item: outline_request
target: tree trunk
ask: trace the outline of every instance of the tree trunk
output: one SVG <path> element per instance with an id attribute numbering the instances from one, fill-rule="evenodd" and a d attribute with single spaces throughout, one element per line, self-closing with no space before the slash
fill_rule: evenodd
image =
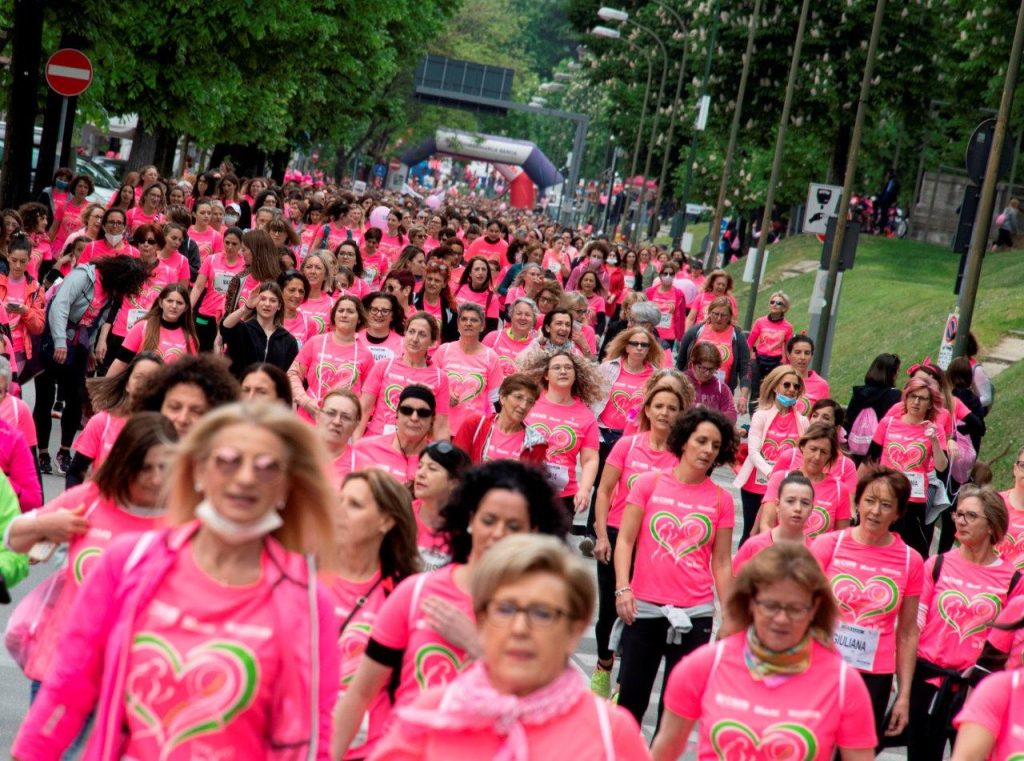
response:
<path id="1" fill-rule="evenodd" d="M 176 132 L 166 127 L 160 127 L 155 130 L 155 144 L 153 164 L 156 165 L 161 177 L 170 177 L 173 173 L 173 160 L 177 148 L 178 136 Z"/>
<path id="2" fill-rule="evenodd" d="M 126 164 L 126 171 L 138 171 L 144 166 L 154 163 L 154 159 L 157 145 L 157 138 L 155 133 L 149 131 L 140 115 L 133 137 L 131 151 Z"/>
<path id="3" fill-rule="evenodd" d="M 262 174 L 266 158 L 263 152 L 250 145 L 245 145 L 221 143 L 215 146 L 209 162 L 209 167 L 216 168 L 223 160 L 229 160 L 234 167 L 234 173 L 240 177 L 250 177 Z"/>
<path id="4" fill-rule="evenodd" d="M 292 155 L 292 151 L 288 149 L 282 149 L 268 155 L 268 174 L 279 183 L 283 182 L 284 173 L 286 171 Z"/>
<path id="5" fill-rule="evenodd" d="M 14 0 L 14 34 L 10 70 L 12 78 L 7 103 L 18 106 L 8 109 L 3 160 L 0 166 L 0 207 L 15 207 L 29 200 L 31 190 L 34 125 L 37 109 L 37 95 L 40 79 L 44 6 L 39 0 Z"/>

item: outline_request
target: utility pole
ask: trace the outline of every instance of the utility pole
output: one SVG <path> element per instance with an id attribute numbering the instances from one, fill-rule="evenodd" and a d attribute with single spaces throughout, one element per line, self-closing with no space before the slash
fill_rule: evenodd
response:
<path id="1" fill-rule="evenodd" d="M 763 259 L 771 223 L 775 192 L 780 174 L 788 125 L 809 9 L 810 0 L 803 0 L 792 55 L 782 113 L 778 129 L 772 168 L 770 176 L 755 257 L 751 287 L 744 322 L 744 328 L 749 331 L 754 320 Z"/>
<path id="2" fill-rule="evenodd" d="M 873 23 L 862 80 L 857 112 L 850 142 L 842 195 L 838 209 L 835 232 L 823 294 L 822 312 L 815 343 L 816 350 L 813 359 L 814 370 L 821 373 L 825 354 L 823 350 L 833 321 L 831 314 L 843 243 L 847 226 L 850 199 L 854 182 L 869 94 L 886 0 L 877 0 Z M 998 166 L 999 154 L 995 154 L 996 161 Z M 993 189 L 995 180 L 993 176 Z"/>
<path id="3" fill-rule="evenodd" d="M 983 256 L 988 244 L 988 234 L 994 208 L 995 193 L 999 177 L 999 170 L 1018 70 L 1021 61 L 1022 45 L 1024 41 L 1024 0 L 1020 7 L 995 128 L 980 197 L 979 206 L 968 256 L 960 298 L 960 320 L 957 330 L 954 348 L 954 356 L 965 356 L 980 278 Z"/>

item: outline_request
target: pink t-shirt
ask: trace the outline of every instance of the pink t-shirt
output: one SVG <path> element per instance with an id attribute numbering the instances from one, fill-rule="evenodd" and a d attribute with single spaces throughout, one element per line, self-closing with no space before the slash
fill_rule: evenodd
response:
<path id="1" fill-rule="evenodd" d="M 957 548 L 943 554 L 944 560 L 938 582 L 933 582 L 933 569 L 937 556 L 933 556 L 925 561 L 924 578 L 918 621 L 921 628 L 918 651 L 919 656 L 943 667 L 961 670 L 975 664 L 984 644 L 988 625 L 1000 615 L 1007 601 L 1009 584 L 1014 573 L 1013 565 L 999 559 L 993 564 L 984 566 L 965 560 Z M 1018 583 L 1014 593 L 1020 594 L 1022 585 Z"/>
<path id="2" fill-rule="evenodd" d="M 282 624 L 274 618 L 271 586 L 266 582 L 269 560 L 263 553 L 261 580 L 246 586 L 227 586 L 213 580 L 197 564 L 189 547 L 178 556 L 148 606 L 138 614 L 127 660 L 124 692 L 126 737 L 120 754 L 126 758 L 183 761 L 200 758 L 264 758 L 267 754 L 268 721 L 277 698 L 275 684 L 283 666 L 277 630 Z"/>
<path id="3" fill-rule="evenodd" d="M 706 320 L 707 316 L 707 309 L 711 303 L 719 296 L 711 292 L 701 290 L 695 303 L 688 306 L 696 312 L 694 324 L 698 324 Z M 726 298 L 731 302 L 733 316 L 738 315 L 738 310 L 735 298 L 730 294 L 726 294 Z"/>
<path id="4" fill-rule="evenodd" d="M 369 283 L 379 284 L 383 275 L 389 270 L 391 262 L 397 261 L 400 256 L 401 252 L 408 243 L 408 238 L 400 238 L 396 236 L 390 236 L 385 230 L 377 249 L 377 256 L 364 258 L 364 277 Z"/>
<path id="5" fill-rule="evenodd" d="M 884 547 L 865 545 L 856 541 L 849 529 L 819 536 L 811 546 L 811 551 L 819 562 L 829 580 L 839 607 L 841 623 L 834 636 L 839 650 L 866 673 L 893 674 L 896 667 L 896 631 L 900 609 L 907 598 L 921 596 L 923 581 L 923 560 L 917 552 L 905 544 L 897 534 L 892 533 L 892 542 Z M 869 629 L 868 637 L 856 629 Z"/>
<path id="6" fill-rule="evenodd" d="M 737 576 L 744 565 L 765 549 L 775 544 L 774 530 L 750 536 L 747 540 L 736 552 L 733 557 L 733 575 Z M 811 538 L 804 534 L 804 544 L 809 547 L 811 543 Z"/>
<path id="7" fill-rule="evenodd" d="M 339 699 L 347 690 L 364 655 L 378 612 L 383 605 L 390 587 L 390 582 L 381 582 L 379 570 L 372 578 L 362 582 L 354 582 L 335 575 L 323 578 L 334 604 L 334 611 L 339 624 L 345 624 L 339 635 L 340 669 Z M 376 717 L 376 724 L 382 725 L 391 710 L 386 691 L 375 696 L 368 709 L 367 716 Z M 349 759 L 362 759 L 368 756 L 378 738 L 372 739 L 359 737 L 354 740 L 344 758 Z M 365 601 L 357 608 L 357 600 Z"/>
<path id="8" fill-rule="evenodd" d="M 1024 626 L 1010 630 L 1005 630 L 993 628 L 989 629 L 986 641 L 1001 652 L 1008 654 L 1007 669 L 1024 669 Z M 1024 619 L 1024 595 L 1017 594 L 1009 600 L 996 622 L 1002 625 L 1016 626 Z"/>
<path id="9" fill-rule="evenodd" d="M 373 356 L 375 362 L 386 362 L 402 355 L 404 351 L 404 340 L 402 336 L 394 331 L 390 332 L 387 338 L 381 343 L 373 343 L 364 329 L 358 335 L 360 339 Z"/>
<path id="10" fill-rule="evenodd" d="M 639 475 L 626 498 L 627 505 L 635 505 L 643 509 L 643 518 L 637 539 L 635 561 L 631 584 L 635 597 L 646 602 L 687 607 L 712 603 L 714 582 L 711 570 L 712 550 L 719 530 L 732 529 L 735 524 L 733 499 L 730 494 L 707 478 L 699 484 L 683 484 L 670 472 L 653 472 Z"/>
<path id="11" fill-rule="evenodd" d="M 93 473 L 97 472 L 102 465 L 127 421 L 126 417 L 112 416 L 108 410 L 103 410 L 94 414 L 88 421 L 76 439 L 73 447 L 76 452 L 91 459 Z"/>
<path id="12" fill-rule="evenodd" d="M 728 380 L 734 363 L 733 348 L 734 329 L 731 325 L 721 331 L 713 331 L 709 325 L 704 325 L 702 330 L 700 330 L 694 345 L 701 343 L 708 343 L 714 345 L 722 358 L 722 363 L 716 374 L 724 381 Z"/>
<path id="13" fill-rule="evenodd" d="M 1013 563 L 1018 570 L 1024 570 L 1024 510 L 1017 510 L 1010 502 L 1011 491 L 1009 490 L 1000 493 L 1006 505 L 1009 516 L 1009 525 L 1006 535 L 996 548 L 1002 557 Z"/>
<path id="14" fill-rule="evenodd" d="M 162 359 L 165 364 L 169 364 L 185 356 L 197 354 L 197 348 L 187 336 L 181 327 L 169 329 L 161 325 L 158 343 L 153 350 Z M 147 324 L 145 321 L 140 321 L 131 328 L 126 335 L 123 344 L 124 349 L 138 353 L 141 349 Z"/>
<path id="15" fill-rule="evenodd" d="M 944 432 L 947 439 L 953 436 L 954 426 L 954 418 L 945 407 L 935 409 L 934 424 Z M 903 402 L 897 402 L 887 411 L 881 422 L 891 417 L 901 417 L 904 413 Z M 961 420 L 969 411 L 963 403 L 958 399 L 954 397 L 954 410 L 957 421 Z M 961 413 L 961 406 L 966 412 Z"/>
<path id="16" fill-rule="evenodd" d="M 85 264 L 97 259 L 109 256 L 124 255 L 139 258 L 139 250 L 133 246 L 122 241 L 119 248 L 110 247 L 103 236 L 97 240 L 87 245 L 78 258 L 77 265 Z"/>
<path id="17" fill-rule="evenodd" d="M 628 436 L 621 437 L 613 446 L 606 460 L 606 467 L 613 467 L 619 470 L 620 474 L 612 495 L 607 521 L 607 525 L 614 528 L 620 527 L 627 497 L 637 478 L 642 474 L 654 471 L 668 471 L 677 464 L 678 458 L 667 450 L 656 451 L 651 448 L 649 431 Z"/>
<path id="18" fill-rule="evenodd" d="M 918 424 L 905 423 L 899 417 L 891 417 L 884 420 L 877 428 L 872 441 L 882 446 L 881 465 L 891 467 L 904 473 L 910 481 L 912 489 L 909 502 L 924 503 L 927 497 L 927 486 L 929 476 L 934 469 L 931 440 L 925 436 L 925 429 L 932 424 L 927 421 Z M 941 427 L 936 424 L 937 438 L 943 450 L 945 449 L 945 436 Z"/>
<path id="19" fill-rule="evenodd" d="M 84 201 L 79 205 L 72 204 L 70 197 L 64 204 L 55 204 L 55 218 L 58 223 L 52 245 L 52 249 L 56 252 L 60 252 L 70 235 L 84 227 L 84 223 L 81 218 L 81 214 L 85 209 L 88 202 Z"/>
<path id="20" fill-rule="evenodd" d="M 176 251 L 166 258 L 158 257 L 154 269 L 153 277 L 165 283 L 178 283 L 187 284 L 190 280 L 190 270 L 187 257 Z"/>
<path id="21" fill-rule="evenodd" d="M 188 229 L 189 239 L 196 243 L 200 254 L 201 261 L 204 262 L 213 254 L 223 252 L 223 237 L 221 233 L 211 227 L 207 227 L 206 231 L 202 232 L 198 231 L 194 225 Z"/>
<path id="22" fill-rule="evenodd" d="M 520 353 L 527 348 L 537 335 L 535 331 L 531 331 L 524 340 L 516 340 L 511 335 L 510 329 L 506 329 L 493 331 L 484 336 L 481 341 L 484 345 L 493 349 L 498 356 L 503 376 L 506 377 L 516 372 L 516 361 Z"/>
<path id="23" fill-rule="evenodd" d="M 812 639 L 810 665 L 804 673 L 785 677 L 777 684 L 753 679 L 745 662 L 746 632 L 742 632 L 703 646 L 684 658 L 670 673 L 664 692 L 665 707 L 682 718 L 699 719 L 698 761 L 715 761 L 757 759 L 800 759 L 804 761 L 831 761 L 836 747 L 853 749 L 874 748 L 877 742 L 869 694 L 860 675 L 836 654 Z"/>
<path id="24" fill-rule="evenodd" d="M 484 308 L 486 318 L 497 318 L 499 315 L 499 299 L 497 294 L 490 290 L 478 291 L 474 290 L 467 284 L 458 287 L 453 295 L 456 301 L 460 305 L 466 303 L 474 303 Z"/>
<path id="25" fill-rule="evenodd" d="M 401 582 L 383 605 L 378 615 L 371 637 L 378 644 L 391 649 L 404 651 L 394 705 L 398 707 L 412 702 L 423 692 L 433 687 L 444 686 L 471 661 L 465 651 L 447 641 L 425 621 L 422 602 L 431 597 L 436 597 L 453 605 L 471 620 L 475 620 L 471 597 L 455 585 L 453 574 L 458 565 L 453 564 L 426 574 L 417 574 Z M 370 737 L 374 737 L 374 728 L 371 722 Z"/>
<path id="26" fill-rule="evenodd" d="M 162 289 L 169 284 L 179 282 L 175 272 L 166 267 L 157 266 L 150 274 L 139 293 L 134 296 L 125 296 L 112 324 L 111 333 L 116 336 L 125 337 L 130 329 L 140 322 L 156 301 Z"/>
<path id="27" fill-rule="evenodd" d="M 419 454 L 406 457 L 394 447 L 396 433 L 386 433 L 388 434 L 364 436 L 352 445 L 355 455 L 355 469 L 360 470 L 372 468 L 377 468 L 386 472 L 402 483 L 408 483 L 414 480 L 419 461 Z"/>
<path id="28" fill-rule="evenodd" d="M 492 424 L 489 435 L 482 450 L 482 461 L 486 462 L 495 460 L 508 459 L 517 460 L 521 458 L 526 432 L 525 430 L 508 434 L 499 430 L 498 426 Z"/>
<path id="29" fill-rule="evenodd" d="M 575 398 L 569 405 L 556 404 L 548 400 L 547 395 L 543 392 L 528 415 L 526 422 L 541 431 L 547 439 L 548 445 L 545 465 L 552 485 L 560 497 L 573 497 L 578 491 L 576 476 L 577 465 L 580 460 L 580 453 L 583 449 L 598 450 L 600 441 L 597 421 L 589 407 Z"/>
<path id="30" fill-rule="evenodd" d="M 329 391 L 339 388 L 352 390 L 356 395 L 360 394 L 374 364 L 373 356 L 358 339 L 350 343 L 340 343 L 333 332 L 322 335 L 315 335 L 303 343 L 296 358 L 295 362 L 305 368 L 304 378 L 307 385 L 307 393 L 319 404 Z"/>
<path id="31" fill-rule="evenodd" d="M 88 481 L 63 493 L 38 510 L 40 515 L 55 513 L 60 509 L 81 510 L 89 523 L 89 530 L 71 541 L 68 546 L 67 565 L 55 573 L 66 573 L 66 579 L 52 607 L 42 621 L 24 671 L 29 678 L 39 680 L 44 678 L 50 669 L 63 628 L 73 602 L 86 576 L 96 565 L 110 541 L 119 535 L 150 530 L 156 526 L 158 517 L 144 517 L 127 512 L 102 495 L 94 482 Z"/>
<path id="32" fill-rule="evenodd" d="M 436 570 L 447 565 L 451 562 L 451 552 L 448 537 L 443 531 L 436 531 L 423 520 L 421 514 L 421 500 L 415 499 L 412 506 L 417 528 L 417 545 L 422 566 L 427 571 Z"/>
<path id="33" fill-rule="evenodd" d="M 857 482 L 857 468 L 852 459 L 841 453 L 836 460 L 825 472 L 829 475 L 838 479 L 851 495 L 855 493 Z M 774 464 L 772 472 L 787 472 L 800 469 L 803 462 L 803 455 L 799 448 L 788 446 L 782 450 Z"/>
<path id="34" fill-rule="evenodd" d="M 963 709 L 954 720 L 954 725 L 958 730 L 966 723 L 976 724 L 987 730 L 996 740 L 988 759 L 995 761 L 1019 761 L 1024 758 L 1024 670 L 1017 669 L 988 676 L 969 694 Z"/>
<path id="35" fill-rule="evenodd" d="M 330 314 L 334 305 L 334 299 L 330 294 L 324 293 L 317 297 L 308 299 L 299 306 L 299 310 L 312 320 L 316 328 L 316 333 L 325 333 L 330 322 Z"/>
<path id="36" fill-rule="evenodd" d="M 146 214 L 141 206 L 134 206 L 126 211 L 127 228 L 126 232 L 130 234 L 139 227 L 145 224 L 161 224 L 163 220 L 163 216 L 159 211 L 155 211 L 151 214 Z"/>
<path id="37" fill-rule="evenodd" d="M 643 387 L 647 380 L 653 373 L 655 368 L 647 363 L 639 374 L 628 371 L 623 360 L 616 378 L 608 390 L 607 402 L 599 417 L 601 427 L 617 431 L 624 430 L 628 421 L 632 420 L 643 403 Z"/>
<path id="38" fill-rule="evenodd" d="M 507 256 L 508 243 L 500 237 L 493 243 L 487 240 L 485 236 L 481 236 L 472 242 L 465 254 L 465 260 L 467 261 L 474 256 L 480 256 L 490 261 L 496 261 L 503 267 L 509 264 Z"/>
<path id="39" fill-rule="evenodd" d="M 798 415 L 791 413 L 776 414 L 765 433 L 760 451 L 761 456 L 768 462 L 774 464 L 782 452 L 788 447 L 796 448 L 800 436 Z M 757 494 L 764 494 L 767 486 L 767 479 L 762 476 L 759 470 L 754 467 L 742 489 Z"/>
<path id="40" fill-rule="evenodd" d="M 37 446 L 38 439 L 31 411 L 23 400 L 8 393 L 0 400 L 0 418 L 18 430 L 24 437 L 27 444 L 31 447 Z"/>
<path id="41" fill-rule="evenodd" d="M 827 475 L 823 479 L 813 484 L 814 492 L 813 509 L 804 526 L 804 532 L 811 539 L 824 533 L 836 530 L 837 521 L 851 519 L 851 501 L 849 492 L 837 478 Z M 775 470 L 768 481 L 762 503 L 778 502 L 778 489 L 788 472 Z"/>
<path id="42" fill-rule="evenodd" d="M 316 326 L 310 318 L 301 311 L 297 310 L 294 316 L 283 320 L 283 326 L 295 339 L 300 349 L 309 339 L 319 334 Z"/>
<path id="43" fill-rule="evenodd" d="M 588 315 L 587 324 L 593 327 L 597 327 L 597 314 L 604 314 L 606 310 L 606 303 L 603 297 L 597 294 L 593 294 L 587 298 Z"/>
<path id="44" fill-rule="evenodd" d="M 680 305 L 685 303 L 683 294 L 676 289 L 671 287 L 666 291 L 662 291 L 659 286 L 653 286 L 646 291 L 647 299 L 657 307 L 661 315 L 657 329 L 658 337 L 665 340 L 674 340 L 676 336 L 676 321 L 679 316 Z"/>
<path id="45" fill-rule="evenodd" d="M 234 264 L 228 263 L 226 256 L 222 253 L 215 253 L 203 260 L 199 273 L 206 277 L 205 295 L 198 311 L 201 315 L 218 319 L 222 316 L 225 306 L 225 297 L 232 278 L 240 273 L 245 267 L 245 263 L 241 256 L 237 256 Z"/>
<path id="46" fill-rule="evenodd" d="M 805 416 L 809 416 L 812 407 L 814 403 L 820 400 L 829 398 L 830 392 L 829 385 L 827 381 L 814 371 L 810 370 L 806 378 L 803 379 L 803 394 L 799 397 L 795 407 L 797 412 Z"/>
<path id="47" fill-rule="evenodd" d="M 376 400 L 366 431 L 366 435 L 377 435 L 394 432 L 397 421 L 398 400 L 403 390 L 409 385 L 416 384 L 424 386 L 432 390 L 436 400 L 436 416 L 448 416 L 450 412 L 450 394 L 448 376 L 441 368 L 434 364 L 423 367 L 411 367 L 400 356 L 391 360 L 374 364 L 363 386 L 362 393 L 374 396 Z"/>
<path id="48" fill-rule="evenodd" d="M 5 306 L 10 304 L 25 305 L 28 282 L 24 276 L 17 280 L 8 276 L 6 301 Z M 25 339 L 24 332 L 19 329 L 21 321 L 21 315 L 8 311 L 7 324 L 12 333 L 12 344 L 15 351 L 20 352 L 25 350 Z"/>
<path id="49" fill-rule="evenodd" d="M 781 357 L 785 352 L 785 345 L 794 332 L 793 326 L 784 318 L 778 322 L 770 320 L 766 315 L 755 321 L 748 338 L 748 346 L 758 355 L 764 357 Z"/>
<path id="50" fill-rule="evenodd" d="M 458 431 L 467 414 L 474 411 L 488 417 L 494 410 L 493 401 L 497 399 L 497 392 L 504 378 L 497 353 L 483 345 L 476 354 L 466 354 L 459 341 L 440 345 L 432 360 L 447 374 L 451 401 L 449 424 L 451 431 Z"/>
<path id="51" fill-rule="evenodd" d="M 315 241 L 319 240 L 322 235 L 323 225 L 305 225 L 299 233 L 301 243 L 300 248 L 302 260 L 308 254 Z"/>

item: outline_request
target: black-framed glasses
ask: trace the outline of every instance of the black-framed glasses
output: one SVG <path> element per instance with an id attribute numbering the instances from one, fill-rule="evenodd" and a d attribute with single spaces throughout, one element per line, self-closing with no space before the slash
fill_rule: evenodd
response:
<path id="1" fill-rule="evenodd" d="M 389 307 L 385 308 L 377 307 L 371 307 L 368 311 L 373 314 L 381 316 L 385 316 L 391 314 L 393 310 Z"/>
<path id="2" fill-rule="evenodd" d="M 111 220 L 108 219 L 104 224 L 104 226 L 114 228 L 122 228 L 126 226 L 125 221 Z"/>
<path id="3" fill-rule="evenodd" d="M 780 382 L 778 386 L 786 390 L 795 390 L 799 391 L 801 388 L 801 384 L 798 382 Z"/>
<path id="4" fill-rule="evenodd" d="M 644 350 L 648 350 L 651 345 L 649 342 L 639 341 L 628 341 L 627 346 L 638 349 Z"/>
<path id="5" fill-rule="evenodd" d="M 506 600 L 490 600 L 485 607 L 489 621 L 499 626 L 505 627 L 510 626 L 520 613 L 525 614 L 528 626 L 532 628 L 544 629 L 553 627 L 560 619 L 569 615 L 568 611 L 552 606 L 541 603 L 537 603 L 521 606 L 514 602 Z"/>
<path id="6" fill-rule="evenodd" d="M 956 510 L 953 514 L 954 520 L 961 520 L 967 523 L 973 523 L 983 516 L 975 511 Z"/>
<path id="7" fill-rule="evenodd" d="M 157 241 L 156 240 L 151 238 L 148 238 L 141 241 L 140 244 L 151 245 L 157 245 Z"/>
<path id="8" fill-rule="evenodd" d="M 398 413 L 404 416 L 409 417 L 415 416 L 421 419 L 426 419 L 432 417 L 435 413 L 428 407 L 421 408 L 407 405 L 398 405 Z"/>

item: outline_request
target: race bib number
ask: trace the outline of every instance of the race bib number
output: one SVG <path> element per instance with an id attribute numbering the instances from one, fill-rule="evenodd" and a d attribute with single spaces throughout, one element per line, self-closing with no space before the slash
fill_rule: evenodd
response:
<path id="1" fill-rule="evenodd" d="M 549 480 L 556 494 L 560 494 L 567 487 L 569 480 L 568 466 L 549 463 L 545 463 L 546 468 Z"/>
<path id="2" fill-rule="evenodd" d="M 144 318 L 148 310 L 146 309 L 129 309 L 127 316 L 127 328 L 130 329 L 140 320 Z"/>
<path id="3" fill-rule="evenodd" d="M 769 477 L 760 471 L 755 468 L 755 484 L 761 486 L 767 486 Z"/>
<path id="4" fill-rule="evenodd" d="M 398 427 L 394 424 L 385 424 L 383 427 L 383 435 L 389 435 L 395 433 Z"/>
<path id="5" fill-rule="evenodd" d="M 220 294 L 226 294 L 231 280 L 234 274 L 227 272 L 215 273 L 213 286 L 215 291 Z"/>
<path id="6" fill-rule="evenodd" d="M 870 671 L 873 667 L 880 637 L 880 630 L 859 626 L 840 621 L 837 626 L 833 638 L 836 649 L 847 664 L 861 670 Z"/>
<path id="7" fill-rule="evenodd" d="M 371 285 L 374 282 L 377 276 L 377 267 L 366 267 L 364 270 L 363 277 L 364 281 Z"/>
<path id="8" fill-rule="evenodd" d="M 624 275 L 624 284 L 627 289 L 631 290 L 635 290 L 635 282 L 636 278 L 635 275 Z"/>
<path id="9" fill-rule="evenodd" d="M 923 473 L 905 472 L 904 474 L 910 482 L 911 486 L 911 497 L 922 499 L 926 497 L 926 492 L 925 477 Z"/>
<path id="10" fill-rule="evenodd" d="M 663 328 L 668 329 L 671 325 L 672 315 L 669 311 L 665 313 L 661 313 L 659 321 L 659 328 Z"/>

